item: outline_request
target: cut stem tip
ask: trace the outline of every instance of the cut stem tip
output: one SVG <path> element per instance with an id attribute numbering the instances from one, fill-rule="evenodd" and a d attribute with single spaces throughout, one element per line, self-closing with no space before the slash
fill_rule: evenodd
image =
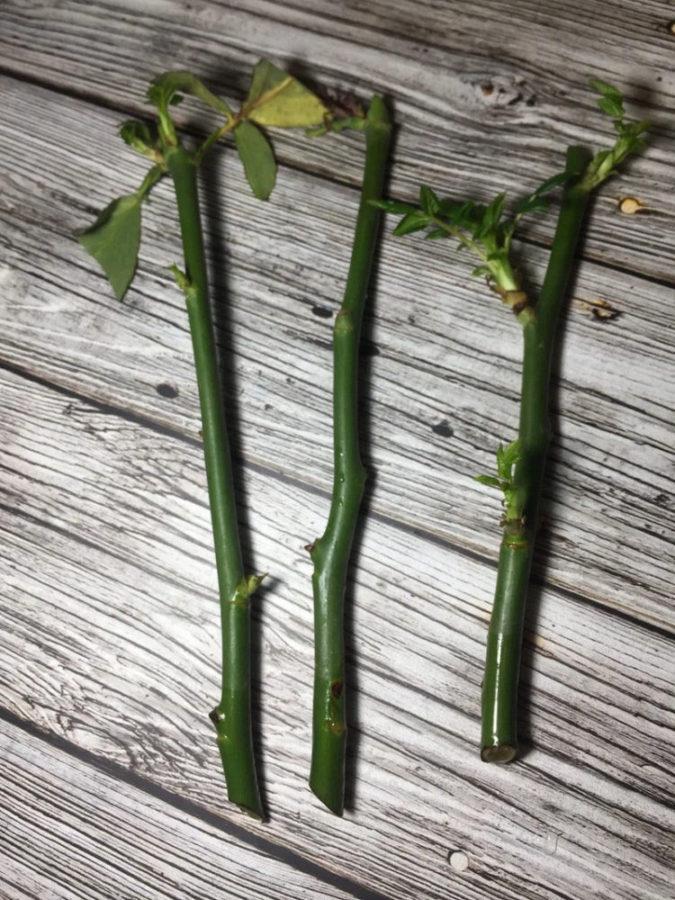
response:
<path id="1" fill-rule="evenodd" d="M 495 746 L 483 747 L 481 751 L 481 760 L 484 762 L 502 764 L 506 764 L 511 762 L 517 757 L 517 747 L 507 744 L 500 744 Z"/>
<path id="2" fill-rule="evenodd" d="M 344 805 L 341 788 L 337 793 L 334 789 L 328 788 L 327 790 L 321 785 L 315 783 L 310 780 L 310 787 L 313 793 L 322 804 L 331 812 L 338 817 L 342 817 L 344 812 Z"/>

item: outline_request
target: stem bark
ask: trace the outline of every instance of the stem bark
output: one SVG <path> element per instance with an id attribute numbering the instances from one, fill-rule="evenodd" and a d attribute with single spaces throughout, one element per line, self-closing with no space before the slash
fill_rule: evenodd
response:
<path id="1" fill-rule="evenodd" d="M 250 610 L 249 599 L 259 580 L 245 577 L 240 546 L 232 466 L 208 294 L 208 285 L 197 189 L 197 170 L 191 155 L 180 145 L 167 150 L 166 161 L 173 180 L 179 216 L 186 271 L 181 284 L 185 294 L 193 347 L 201 410 L 203 442 L 220 596 L 222 637 L 222 693 L 220 703 L 210 715 L 214 723 L 230 800 L 255 817 L 262 818 L 263 812 L 258 786 L 253 748 L 251 714 Z"/>
<path id="2" fill-rule="evenodd" d="M 494 604 L 488 634 L 482 697 L 482 742 L 481 756 L 484 761 L 509 762 L 517 756 L 517 699 L 526 599 L 537 529 L 539 506 L 550 434 L 549 402 L 551 370 L 561 310 L 590 193 L 579 185 L 579 178 L 591 157 L 580 147 L 569 148 L 567 167 L 574 179 L 564 192 L 546 274 L 533 317 L 523 325 L 524 350 L 519 431 L 519 456 L 515 464 L 513 478 L 515 497 L 505 516 L 503 537 L 500 549 Z"/>
<path id="3" fill-rule="evenodd" d="M 323 536 L 312 545 L 314 609 L 315 665 L 313 706 L 313 737 L 310 786 L 315 795 L 335 814 L 341 815 L 344 807 L 346 739 L 347 735 L 345 681 L 344 598 L 350 554 L 366 477 L 359 450 L 358 419 L 358 368 L 360 335 L 381 215 L 370 201 L 381 199 L 391 140 L 391 122 L 384 103 L 379 97 L 373 97 L 368 114 L 365 166 L 351 259 L 343 302 L 334 325 L 333 427 L 334 431 L 334 477 L 332 499 L 327 526 Z"/>

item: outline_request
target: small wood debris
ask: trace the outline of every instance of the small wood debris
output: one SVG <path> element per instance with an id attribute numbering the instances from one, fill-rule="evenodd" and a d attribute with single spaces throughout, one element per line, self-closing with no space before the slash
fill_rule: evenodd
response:
<path id="1" fill-rule="evenodd" d="M 632 215 L 646 208 L 644 203 L 637 198 L 633 197 L 622 197 L 617 201 L 617 206 L 621 214 Z"/>

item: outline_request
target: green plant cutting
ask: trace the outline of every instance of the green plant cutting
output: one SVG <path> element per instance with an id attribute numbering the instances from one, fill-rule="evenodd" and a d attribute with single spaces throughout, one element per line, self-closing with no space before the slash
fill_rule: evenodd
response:
<path id="1" fill-rule="evenodd" d="M 345 673 L 344 602 L 351 550 L 366 478 L 359 447 L 358 371 L 360 335 L 379 235 L 381 214 L 372 202 L 381 199 L 387 170 L 392 130 L 390 117 L 382 97 L 373 96 L 368 111 L 334 120 L 313 133 L 354 129 L 365 133 L 366 150 L 360 200 L 356 221 L 351 258 L 342 304 L 335 320 L 333 336 L 333 429 L 334 463 L 332 497 L 327 525 L 323 535 L 308 547 L 313 562 L 314 626 L 315 665 L 313 703 L 313 732 L 310 786 L 315 795 L 334 813 L 342 815 L 344 804 L 347 727 Z"/>
<path id="2" fill-rule="evenodd" d="M 552 359 L 556 350 L 559 320 L 584 218 L 592 193 L 618 170 L 627 157 L 643 150 L 648 123 L 627 120 L 621 91 L 598 79 L 591 84 L 600 96 L 599 107 L 612 121 L 617 137 L 612 147 L 592 155 L 582 147 L 569 147 L 565 171 L 551 178 L 506 212 L 506 194 L 499 194 L 489 205 L 441 199 L 429 187 L 422 186 L 418 205 L 385 200 L 379 207 L 403 216 L 393 233 L 401 236 L 424 230 L 428 239 L 454 239 L 477 260 L 472 275 L 484 279 L 503 304 L 513 312 L 522 327 L 524 345 L 519 429 L 516 440 L 497 450 L 497 473 L 477 476 L 480 483 L 500 490 L 503 498 L 502 536 L 493 609 L 488 634 L 482 694 L 481 756 L 484 761 L 509 762 L 517 756 L 517 696 L 526 599 L 534 547 L 547 450 L 551 435 L 549 400 Z M 560 185 L 564 189 L 546 273 L 538 297 L 528 290 L 512 258 L 512 240 L 523 215 L 547 208 L 547 195 Z"/>
<path id="3" fill-rule="evenodd" d="M 197 171 L 206 153 L 220 140 L 231 134 L 242 163 L 246 178 L 256 198 L 267 200 L 275 185 L 277 168 L 274 154 L 264 127 L 326 127 L 331 115 L 322 101 L 290 75 L 264 59 L 254 66 L 249 93 L 237 113 L 190 72 L 172 71 L 159 76 L 152 82 L 147 97 L 156 110 L 156 122 L 130 121 L 123 123 L 120 133 L 125 142 L 153 163 L 138 190 L 113 200 L 79 240 L 101 265 L 117 297 L 122 300 L 135 274 L 140 244 L 142 205 L 158 181 L 168 174 L 173 182 L 184 255 L 184 270 L 173 264 L 171 271 L 185 298 L 192 341 L 201 408 L 203 442 L 218 578 L 222 628 L 222 689 L 220 701 L 210 715 L 215 727 L 230 800 L 258 819 L 264 817 L 256 771 L 251 721 L 250 601 L 263 576 L 246 574 L 241 553 L 232 465 L 209 300 L 206 262 L 198 198 Z M 194 149 L 188 149 L 180 138 L 171 111 L 184 95 L 192 95 L 214 111 L 223 121 Z"/>

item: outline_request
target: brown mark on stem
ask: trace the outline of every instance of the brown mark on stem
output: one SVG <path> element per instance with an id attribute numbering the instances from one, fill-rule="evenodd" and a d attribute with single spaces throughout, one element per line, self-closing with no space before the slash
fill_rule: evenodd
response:
<path id="1" fill-rule="evenodd" d="M 225 720 L 225 715 L 219 706 L 218 706 L 210 711 L 209 716 L 210 719 L 216 728 L 217 730 L 219 724 Z"/>

